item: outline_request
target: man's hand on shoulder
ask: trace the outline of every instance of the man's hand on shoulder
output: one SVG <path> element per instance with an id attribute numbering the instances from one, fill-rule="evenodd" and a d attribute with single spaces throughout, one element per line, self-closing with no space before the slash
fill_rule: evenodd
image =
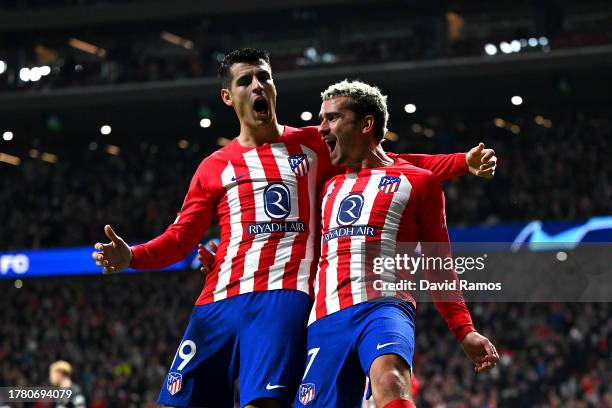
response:
<path id="1" fill-rule="evenodd" d="M 95 246 L 96 251 L 92 252 L 92 257 L 96 262 L 96 266 L 100 266 L 103 267 L 102 274 L 107 274 L 118 273 L 129 267 L 132 257 L 132 253 L 130 248 L 123 239 L 116 234 L 110 225 L 106 225 L 104 228 L 104 232 L 111 241 L 107 244 L 100 243 L 96 243 Z"/>
<path id="2" fill-rule="evenodd" d="M 492 149 L 485 148 L 485 144 L 481 142 L 475 147 L 469 150 L 466 155 L 466 161 L 469 171 L 476 176 L 490 179 L 494 176 L 496 168 L 497 159 L 495 155 L 495 151 Z"/>

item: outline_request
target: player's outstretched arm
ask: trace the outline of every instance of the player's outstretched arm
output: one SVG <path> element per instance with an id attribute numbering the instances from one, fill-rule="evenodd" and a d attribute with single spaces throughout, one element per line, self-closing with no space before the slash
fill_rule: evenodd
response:
<path id="1" fill-rule="evenodd" d="M 483 142 L 471 149 L 466 153 L 438 154 L 433 155 L 421 154 L 399 154 L 396 155 L 408 161 L 415 166 L 431 171 L 440 180 L 445 180 L 470 173 L 482 178 L 492 178 L 495 172 L 497 160 L 494 150 L 486 148 Z"/>
<path id="2" fill-rule="evenodd" d="M 102 272 L 105 274 L 118 273 L 129 267 L 132 257 L 132 253 L 129 247 L 123 239 L 116 234 L 110 225 L 106 225 L 104 228 L 105 235 L 110 239 L 110 243 L 104 244 L 99 242 L 94 245 L 96 250 L 92 254 L 92 258 L 96 261 L 96 265 L 103 267 Z"/>
<path id="3" fill-rule="evenodd" d="M 499 356 L 493 344 L 485 337 L 474 331 L 467 334 L 460 344 L 466 354 L 475 364 L 475 371 L 479 373 L 489 370 L 494 367 L 499 360 Z"/>

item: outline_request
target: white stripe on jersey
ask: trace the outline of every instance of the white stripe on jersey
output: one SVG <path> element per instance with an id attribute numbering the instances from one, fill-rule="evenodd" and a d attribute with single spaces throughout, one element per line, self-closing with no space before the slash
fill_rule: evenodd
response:
<path id="1" fill-rule="evenodd" d="M 242 239 L 241 208 L 239 193 L 238 188 L 229 186 L 236 182 L 231 180 L 237 175 L 230 161 L 222 172 L 221 177 L 223 185 L 226 186 L 226 196 L 228 203 L 228 207 L 230 210 L 230 223 L 231 233 L 226 253 L 218 274 L 218 280 L 213 295 L 215 301 L 225 299 L 227 295 L 227 286 L 230 279 L 232 268 L 232 261 L 238 251 L 239 245 Z"/>
<path id="2" fill-rule="evenodd" d="M 271 221 L 264 209 L 265 205 L 262 193 L 267 186 L 268 182 L 257 149 L 253 149 L 243 154 L 244 159 L 249 171 L 253 193 L 253 197 L 255 205 L 255 223 Z M 248 293 L 253 291 L 254 285 L 254 272 L 258 270 L 261 253 L 263 247 L 269 239 L 270 233 L 256 235 L 253 239 L 251 247 L 247 251 L 245 255 L 243 276 L 240 279 L 240 293 Z"/>
<path id="3" fill-rule="evenodd" d="M 309 230 L 304 257 L 300 262 L 300 266 L 298 272 L 297 285 L 297 289 L 309 293 L 310 291 L 309 284 L 312 262 L 317 262 L 314 258 L 314 252 L 315 238 L 317 234 L 318 224 L 316 219 L 318 198 L 317 193 L 317 175 L 316 166 L 309 165 L 310 169 L 307 174 L 308 180 L 308 196 L 310 200 L 309 204 L 310 210 L 308 226 Z M 302 152 L 307 155 L 307 160 L 310 160 L 310 163 L 316 163 L 317 157 L 316 153 L 305 145 L 301 145 Z"/>

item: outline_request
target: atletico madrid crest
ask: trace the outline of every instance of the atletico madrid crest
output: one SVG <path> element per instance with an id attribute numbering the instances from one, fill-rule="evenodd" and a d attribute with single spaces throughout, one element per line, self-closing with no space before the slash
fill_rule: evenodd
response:
<path id="1" fill-rule="evenodd" d="M 308 157 L 304 154 L 293 155 L 288 157 L 288 161 L 291 169 L 295 174 L 299 176 L 303 176 L 307 174 L 309 170 L 309 164 Z"/>
<path id="2" fill-rule="evenodd" d="M 385 193 L 392 193 L 398 191 L 401 180 L 399 177 L 390 176 L 386 176 L 381 179 L 378 188 Z"/>
<path id="3" fill-rule="evenodd" d="M 299 393 L 299 400 L 303 405 L 307 405 L 308 403 L 312 401 L 315 395 L 315 385 L 311 383 L 306 383 L 300 385 L 298 393 Z"/>
<path id="4" fill-rule="evenodd" d="M 179 373 L 174 372 L 170 372 L 168 376 L 167 383 L 167 388 L 168 392 L 172 395 L 174 395 L 180 391 L 182 386 L 182 375 Z"/>

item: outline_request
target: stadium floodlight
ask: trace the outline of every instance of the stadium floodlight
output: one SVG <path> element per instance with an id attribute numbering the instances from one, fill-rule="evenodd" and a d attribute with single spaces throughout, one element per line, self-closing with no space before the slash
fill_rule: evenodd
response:
<path id="1" fill-rule="evenodd" d="M 415 112 L 416 112 L 416 105 L 412 104 L 406 104 L 404 108 L 405 112 L 411 114 Z"/>
<path id="2" fill-rule="evenodd" d="M 35 82 L 40 80 L 42 76 L 41 68 L 39 67 L 34 67 L 30 69 L 30 81 Z"/>
<path id="3" fill-rule="evenodd" d="M 533 38 L 529 38 L 528 43 L 530 47 L 536 47 L 538 45 L 538 41 L 537 39 L 532 37 Z"/>
<path id="4" fill-rule="evenodd" d="M 485 45 L 484 49 L 486 54 L 491 56 L 497 54 L 497 47 L 493 44 L 489 43 Z"/>
<path id="5" fill-rule="evenodd" d="M 512 52 L 519 52 L 521 48 L 520 41 L 516 40 L 513 40 L 510 45 Z"/>
<path id="6" fill-rule="evenodd" d="M 3 140 L 7 141 L 11 141 L 12 140 L 14 136 L 13 132 L 9 131 L 5 131 L 3 134 Z"/>
<path id="7" fill-rule="evenodd" d="M 542 37 L 539 38 L 538 43 L 542 46 L 547 46 L 549 43 L 549 41 L 547 37 L 542 36 Z"/>
<path id="8" fill-rule="evenodd" d="M 520 96 L 516 95 L 511 97 L 511 102 L 513 105 L 518 106 L 522 104 L 523 102 L 523 98 Z"/>
<path id="9" fill-rule="evenodd" d="M 512 48 L 510 44 L 507 42 L 504 41 L 500 43 L 500 48 L 503 53 L 508 54 L 512 52 Z"/>
<path id="10" fill-rule="evenodd" d="M 42 76 L 46 76 L 50 74 L 51 72 L 51 68 L 49 66 L 45 65 L 40 67 L 40 72 Z"/>
<path id="11" fill-rule="evenodd" d="M 30 69 L 26 67 L 22 68 L 21 68 L 19 72 L 19 77 L 21 81 L 26 82 L 30 81 L 31 73 Z"/>
<path id="12" fill-rule="evenodd" d="M 301 113 L 301 116 L 300 116 L 303 121 L 307 121 L 311 120 L 313 116 L 311 112 L 307 111 L 305 111 Z"/>
<path id="13" fill-rule="evenodd" d="M 5 61 L 1 60 L 0 61 L 0 74 L 3 74 L 7 69 L 7 65 Z"/>
<path id="14" fill-rule="evenodd" d="M 112 131 L 112 130 L 111 126 L 107 125 L 103 125 L 100 129 L 101 134 L 104 135 L 109 135 Z"/>
<path id="15" fill-rule="evenodd" d="M 200 122 L 200 126 L 203 128 L 209 128 L 212 124 L 212 123 L 211 119 L 207 118 L 202 118 Z"/>

